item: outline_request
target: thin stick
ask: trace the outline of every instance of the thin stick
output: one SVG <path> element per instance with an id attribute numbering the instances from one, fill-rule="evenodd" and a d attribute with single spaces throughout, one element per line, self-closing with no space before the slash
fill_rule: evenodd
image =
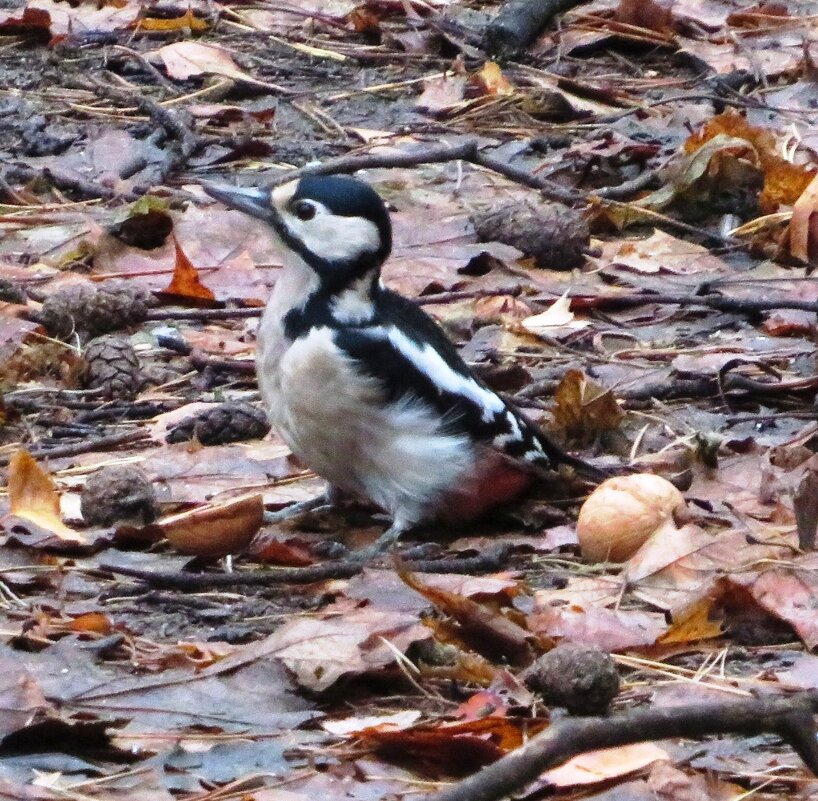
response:
<path id="1" fill-rule="evenodd" d="M 697 738 L 707 735 L 732 733 L 751 736 L 763 733 L 775 733 L 791 745 L 812 772 L 818 776 L 818 743 L 813 715 L 818 714 L 818 693 L 810 692 L 786 698 L 761 699 L 727 704 L 708 704 L 663 708 L 640 709 L 606 718 L 569 718 L 552 725 L 523 746 L 455 785 L 425 797 L 425 801 L 496 801 L 526 786 L 545 771 L 583 753 L 635 743 L 676 737 Z"/>
<path id="2" fill-rule="evenodd" d="M 146 431 L 140 430 L 132 430 L 125 432 L 94 438 L 88 438 L 80 442 L 49 448 L 31 448 L 29 452 L 36 459 L 65 457 L 88 453 L 98 450 L 106 450 L 126 444 L 131 444 L 149 437 Z M 0 467 L 8 466 L 11 456 L 0 456 Z"/>

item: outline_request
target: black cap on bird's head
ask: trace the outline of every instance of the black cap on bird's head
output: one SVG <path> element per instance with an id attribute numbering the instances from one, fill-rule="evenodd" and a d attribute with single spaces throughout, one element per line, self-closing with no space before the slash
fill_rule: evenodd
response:
<path id="1" fill-rule="evenodd" d="M 265 221 L 271 226 L 283 245 L 320 274 L 327 277 L 341 269 L 347 272 L 351 270 L 360 275 L 379 267 L 390 253 L 392 244 L 391 224 L 386 207 L 379 195 L 366 183 L 347 176 L 307 176 L 298 180 L 270 188 L 243 188 L 205 183 L 201 185 L 208 194 L 226 205 Z"/>

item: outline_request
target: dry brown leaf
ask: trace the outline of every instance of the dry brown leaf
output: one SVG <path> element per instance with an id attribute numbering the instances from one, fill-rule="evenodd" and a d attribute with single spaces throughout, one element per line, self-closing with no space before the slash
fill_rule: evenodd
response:
<path id="1" fill-rule="evenodd" d="M 210 307 L 216 304 L 215 295 L 211 290 L 202 284 L 199 273 L 184 252 L 174 236 L 174 244 L 176 257 L 173 275 L 171 282 L 159 295 L 167 298 L 180 299 L 193 302 L 193 305 Z"/>
<path id="2" fill-rule="evenodd" d="M 554 334 L 556 329 L 565 328 L 572 330 L 579 330 L 592 324 L 587 320 L 576 320 L 574 314 L 571 310 L 571 301 L 567 291 L 550 306 L 550 307 L 540 314 L 529 316 L 521 321 L 521 325 L 528 331 L 534 334 Z"/>
<path id="3" fill-rule="evenodd" d="M 611 391 L 589 379 L 580 370 L 568 370 L 555 393 L 554 425 L 571 437 L 591 439 L 601 432 L 617 429 L 624 415 Z"/>
<path id="4" fill-rule="evenodd" d="M 80 533 L 63 524 L 60 514 L 60 496 L 54 480 L 26 450 L 20 450 L 12 457 L 9 467 L 8 489 L 11 515 L 22 518 L 51 533 L 60 540 L 73 543 L 82 543 L 86 541 Z"/>
<path id="5" fill-rule="evenodd" d="M 451 110 L 463 101 L 464 95 L 468 82 L 467 77 L 460 75 L 452 75 L 429 80 L 425 82 L 423 93 L 415 100 L 415 105 L 418 110 L 433 115 L 443 115 Z"/>
<path id="6" fill-rule="evenodd" d="M 534 657 L 529 641 L 530 633 L 499 612 L 470 599 L 423 582 L 402 563 L 397 562 L 396 570 L 401 579 L 446 614 L 450 615 L 460 626 L 459 634 L 475 651 L 491 658 L 505 658 L 514 664 L 527 665 Z"/>
<path id="7" fill-rule="evenodd" d="M 601 263 L 624 267 L 642 273 L 655 274 L 660 272 L 683 275 L 707 272 L 713 273 L 728 272 L 729 268 L 724 260 L 711 254 L 705 247 L 671 235 L 656 229 L 651 236 L 645 239 L 612 240 L 603 244 Z"/>
<path id="8" fill-rule="evenodd" d="M 670 628 L 657 642 L 661 644 L 678 643 L 689 643 L 707 639 L 719 638 L 723 633 L 721 622 L 711 619 L 715 599 L 711 597 L 702 599 L 687 610 L 685 614 L 675 621 Z"/>
<path id="9" fill-rule="evenodd" d="M 220 47 L 192 41 L 181 41 L 161 47 L 156 52 L 171 77 L 180 80 L 208 74 L 219 75 L 248 84 L 265 88 L 270 88 L 275 86 L 258 80 L 239 69 L 228 52 Z"/>
<path id="10" fill-rule="evenodd" d="M 104 635 L 110 634 L 113 629 L 113 624 L 110 617 L 101 612 L 87 612 L 74 618 L 69 625 L 70 631 L 81 632 L 89 632 Z"/>
<path id="11" fill-rule="evenodd" d="M 154 525 L 161 529 L 175 550 L 181 553 L 213 558 L 241 552 L 248 545 L 263 523 L 264 504 L 261 494 L 248 494 L 219 503 L 207 505 L 161 519 Z"/>
<path id="12" fill-rule="evenodd" d="M 818 256 L 818 213 L 818 175 L 816 175 L 795 202 L 792 217 L 789 224 L 789 248 L 792 255 L 804 262 L 810 263 L 812 257 Z"/>
<path id="13" fill-rule="evenodd" d="M 486 61 L 484 65 L 480 71 L 470 77 L 469 82 L 478 89 L 482 95 L 497 96 L 514 94 L 516 89 L 512 83 L 504 76 L 500 67 L 495 61 Z"/>

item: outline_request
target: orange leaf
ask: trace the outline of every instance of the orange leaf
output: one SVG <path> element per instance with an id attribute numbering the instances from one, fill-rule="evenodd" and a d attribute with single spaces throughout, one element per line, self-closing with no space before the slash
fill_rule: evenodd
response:
<path id="1" fill-rule="evenodd" d="M 192 11 L 189 7 L 184 16 L 169 19 L 165 18 L 157 18 L 147 17 L 137 22 L 137 29 L 152 31 L 177 31 L 187 29 L 197 32 L 207 31 L 208 27 L 207 22 L 198 18 L 193 15 Z"/>
<path id="2" fill-rule="evenodd" d="M 492 61 L 487 61 L 479 72 L 473 75 L 470 80 L 470 83 L 478 88 L 482 94 L 492 96 L 513 94 L 516 91 L 514 87 L 503 74 L 498 64 Z"/>
<path id="3" fill-rule="evenodd" d="M 721 623 L 710 619 L 713 603 L 713 597 L 708 597 L 700 600 L 673 624 L 668 631 L 656 641 L 661 644 L 674 643 L 688 643 L 700 640 L 718 638 L 723 634 Z"/>
<path id="4" fill-rule="evenodd" d="M 79 543 L 84 542 L 83 537 L 62 522 L 60 514 L 60 499 L 59 492 L 52 478 L 27 451 L 21 450 L 12 457 L 9 467 L 8 489 L 11 514 L 24 519 L 53 534 L 59 539 Z"/>
<path id="5" fill-rule="evenodd" d="M 103 635 L 109 634 L 113 628 L 112 620 L 106 615 L 100 612 L 89 612 L 80 615 L 72 620 L 70 624 L 70 630 L 78 632 L 91 632 Z"/>
<path id="6" fill-rule="evenodd" d="M 211 290 L 202 284 L 199 273 L 185 254 L 174 236 L 174 243 L 176 258 L 171 284 L 159 294 L 168 298 L 182 298 L 200 306 L 211 307 L 216 304 L 215 295 Z"/>

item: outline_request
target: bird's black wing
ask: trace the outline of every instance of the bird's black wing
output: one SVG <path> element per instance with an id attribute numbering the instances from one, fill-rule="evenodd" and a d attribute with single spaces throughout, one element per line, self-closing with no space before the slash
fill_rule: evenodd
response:
<path id="1" fill-rule="evenodd" d="M 437 323 L 413 302 L 385 289 L 378 298 L 376 319 L 372 325 L 358 327 L 340 326 L 334 334 L 335 344 L 367 372 L 381 382 L 390 400 L 397 402 L 409 396 L 419 398 L 436 410 L 452 432 L 466 433 L 476 441 L 485 443 L 536 471 L 546 470 L 559 463 L 570 465 L 580 472 L 599 481 L 605 476 L 596 468 L 566 453 L 546 437 L 518 410 L 513 408 L 476 377 Z"/>

